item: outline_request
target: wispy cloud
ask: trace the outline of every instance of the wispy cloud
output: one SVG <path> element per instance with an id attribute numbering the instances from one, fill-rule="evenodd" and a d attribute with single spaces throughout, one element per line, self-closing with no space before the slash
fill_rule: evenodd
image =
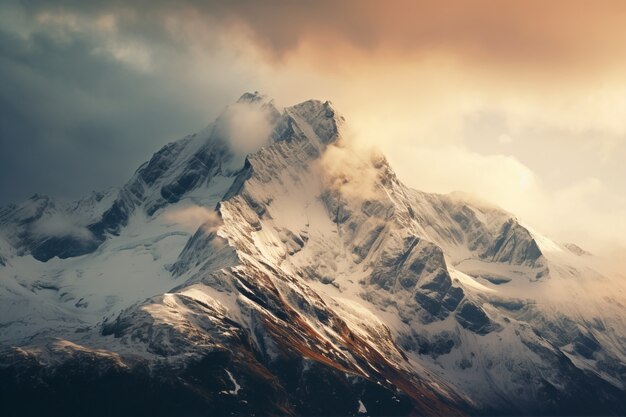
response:
<path id="1" fill-rule="evenodd" d="M 215 231 L 222 223 L 221 217 L 214 211 L 202 206 L 193 205 L 187 207 L 170 209 L 163 215 L 166 221 L 174 223 L 183 228 L 191 232 L 195 232 L 201 226 L 207 233 Z"/>
<path id="2" fill-rule="evenodd" d="M 78 224 L 70 217 L 61 213 L 56 213 L 52 215 L 43 217 L 31 225 L 30 232 L 41 238 L 50 237 L 62 237 L 71 236 L 86 241 L 93 239 L 92 233 L 83 225 Z"/>
<path id="3" fill-rule="evenodd" d="M 378 173 L 374 167 L 372 161 L 376 154 L 372 149 L 360 149 L 356 148 L 348 142 L 341 143 L 329 145 L 325 150 L 317 165 L 314 168 L 314 172 L 322 178 L 325 188 L 339 192 L 346 198 L 361 200 L 378 197 L 376 186 Z"/>
<path id="4" fill-rule="evenodd" d="M 260 103 L 238 102 L 228 106 L 224 113 L 220 116 L 225 125 L 226 133 L 231 149 L 238 154 L 246 155 L 257 150 L 268 142 L 269 136 L 273 128 L 272 113 Z"/>

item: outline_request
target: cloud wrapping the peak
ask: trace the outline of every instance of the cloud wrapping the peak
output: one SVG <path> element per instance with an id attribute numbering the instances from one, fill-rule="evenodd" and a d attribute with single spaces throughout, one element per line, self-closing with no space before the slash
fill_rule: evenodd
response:
<path id="1" fill-rule="evenodd" d="M 236 153 L 243 156 L 256 151 L 266 144 L 274 126 L 274 120 L 277 115 L 274 108 L 271 104 L 242 101 L 238 101 L 228 107 L 220 117 L 220 121 L 224 123 L 225 135 L 227 135 L 231 149 Z"/>

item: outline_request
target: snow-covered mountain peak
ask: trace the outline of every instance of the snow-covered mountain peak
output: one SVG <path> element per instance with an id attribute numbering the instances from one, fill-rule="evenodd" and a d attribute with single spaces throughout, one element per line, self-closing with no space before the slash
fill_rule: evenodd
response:
<path id="1" fill-rule="evenodd" d="M 309 100 L 302 103 L 286 108 L 284 115 L 286 120 L 282 121 L 290 127 L 293 122 L 300 128 L 300 133 L 310 139 L 317 138 L 323 145 L 327 145 L 336 141 L 341 136 L 341 129 L 345 121 L 343 117 L 334 108 L 330 101 L 323 102 L 319 100 Z M 279 130 L 275 138 L 279 140 L 285 136 L 284 128 Z"/>
<path id="2" fill-rule="evenodd" d="M 247 103 L 264 102 L 273 101 L 269 99 L 268 100 L 268 95 L 262 94 L 257 91 L 253 92 L 247 92 L 243 93 L 237 101 L 237 103 Z"/>
<path id="3" fill-rule="evenodd" d="M 618 292 L 583 307 L 567 302 L 584 292 L 584 282 L 605 279 L 593 271 L 589 259 L 537 233 L 504 210 L 466 196 L 425 193 L 405 187 L 383 155 L 355 147 L 344 135 L 344 119 L 329 102 L 310 100 L 279 111 L 268 97 L 247 92 L 204 130 L 167 145 L 154 154 L 112 198 L 94 195 L 64 211 L 83 213 L 88 223 L 81 229 L 94 236 L 88 243 L 74 236 L 47 240 L 38 262 L 26 253 L 19 254 L 0 236 L 0 341 L 18 347 L 0 358 L 0 370 L 15 367 L 16 381 L 39 381 L 41 361 L 29 361 L 33 354 L 65 369 L 92 365 L 161 382 L 181 390 L 218 414 L 334 414 L 356 415 L 362 408 L 377 414 L 453 415 L 461 412 L 547 414 L 580 409 L 601 398 L 607 412 L 626 410 L 623 400 L 626 328 Z M 25 204 L 21 211 L 39 212 L 38 207 L 59 208 L 38 198 Z M 0 218 L 22 218 L 15 205 Z M 542 403 L 548 393 L 554 402 Z M 87 372 L 89 379 L 102 372 Z"/>
<path id="4" fill-rule="evenodd" d="M 12 222 L 19 223 L 26 223 L 38 218 L 45 214 L 56 210 L 56 200 L 46 195 L 36 194 L 18 204 L 11 204 L 8 206 L 0 209 L 0 223 L 8 223 Z"/>

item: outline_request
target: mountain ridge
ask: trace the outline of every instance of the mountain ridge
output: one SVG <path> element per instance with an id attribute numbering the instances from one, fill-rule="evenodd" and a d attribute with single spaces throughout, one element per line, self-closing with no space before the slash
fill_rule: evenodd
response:
<path id="1" fill-rule="evenodd" d="M 620 414 L 626 407 L 620 396 L 624 393 L 624 321 L 614 314 L 617 304 L 600 316 L 564 308 L 544 292 L 585 278 L 561 246 L 532 232 L 506 211 L 452 197 L 413 191 L 401 183 L 383 156 L 354 150 L 342 135 L 343 117 L 327 102 L 311 100 L 279 112 L 267 98 L 247 92 L 237 103 L 258 112 L 271 128 L 256 152 L 236 156 L 228 144 L 239 112 L 227 109 L 205 132 L 165 146 L 137 171 L 99 221 L 88 226 L 99 244 L 90 252 L 65 259 L 50 257 L 44 262 L 9 256 L 11 276 L 0 296 L 15 307 L 25 303 L 11 293 L 23 294 L 26 305 L 45 300 L 30 317 L 7 312 L 0 338 L 9 347 L 0 382 L 32 377 L 51 378 L 45 373 L 59 365 L 28 364 L 32 358 L 48 357 L 75 372 L 85 359 L 117 374 L 154 381 L 155 375 L 140 369 L 152 368 L 192 404 L 202 404 L 214 413 L 249 413 L 257 408 L 269 414 L 327 414 L 358 415 L 362 406 L 367 414 L 590 413 Z M 0 391 L 27 396 L 32 388 L 17 384 L 15 388 L 1 387 Z M 44 313 L 62 325 L 53 331 L 37 321 Z M 252 392 L 266 384 L 265 397 L 274 399 L 267 406 Z M 196 365 L 212 371 L 202 377 L 189 375 Z M 193 228 L 176 219 L 191 217 L 201 214 Z M 109 275 L 103 272 L 118 262 L 121 266 Z M 183 386 L 173 381 L 178 374 L 185 374 Z M 219 396 L 238 397 L 231 402 Z"/>

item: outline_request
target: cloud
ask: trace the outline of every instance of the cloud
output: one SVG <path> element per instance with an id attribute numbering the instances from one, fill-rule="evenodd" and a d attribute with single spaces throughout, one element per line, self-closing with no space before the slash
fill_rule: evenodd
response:
<path id="1" fill-rule="evenodd" d="M 538 179 L 532 171 L 513 157 L 502 155 L 485 156 L 460 146 L 424 147 L 406 145 L 396 147 L 392 150 L 388 150 L 387 154 L 398 175 L 411 186 L 420 190 L 446 193 L 454 191 L 462 191 L 474 193 L 492 201 L 496 201 L 508 209 L 518 207 L 523 204 L 529 194 L 535 193 L 539 186 Z"/>
<path id="2" fill-rule="evenodd" d="M 626 233 L 626 196 L 613 190 L 597 178 L 587 177 L 555 190 L 548 188 L 538 175 L 514 157 L 501 155 L 483 155 L 458 146 L 433 147 L 401 146 L 387 154 L 398 175 L 407 185 L 420 190 L 442 193 L 461 191 L 472 193 L 509 211 L 541 233 L 562 242 L 572 242 L 599 255 L 608 256 L 624 244 L 623 237 Z"/>
<path id="3" fill-rule="evenodd" d="M 538 68 L 570 73 L 575 70 L 604 70 L 626 64 L 626 40 L 620 35 L 626 8 L 622 2 L 607 0 L 590 3 L 583 0 L 527 1 L 522 4 L 511 0 L 480 0 L 471 2 L 411 0 L 396 0 L 381 2 L 373 0 L 336 2 L 329 0 L 320 0 L 314 4 L 284 0 L 211 2 L 184 0 L 173 4 L 163 1 L 138 1 L 131 3 L 119 1 L 79 3 L 72 1 L 57 2 L 53 8 L 45 1 L 30 2 L 28 12 L 41 15 L 52 10 L 99 22 L 97 28 L 113 28 L 130 33 L 142 32 L 163 42 L 172 35 L 190 41 L 190 37 L 196 37 L 195 43 L 220 42 L 225 38 L 242 37 L 278 64 L 305 50 L 320 69 L 354 64 L 355 60 L 374 55 L 397 61 L 424 59 L 430 56 L 449 56 L 483 66 L 493 65 L 513 71 Z"/>
<path id="4" fill-rule="evenodd" d="M 222 219 L 214 210 L 210 210 L 202 206 L 194 205 L 189 207 L 171 209 L 164 213 L 164 219 L 169 222 L 176 224 L 189 231 L 194 233 L 201 226 L 207 233 L 215 231 L 222 223 Z"/>
<path id="5" fill-rule="evenodd" d="M 372 148 L 359 146 L 352 136 L 346 133 L 347 128 L 343 126 L 342 138 L 336 143 L 328 145 L 325 149 L 321 157 L 313 168 L 313 172 L 322 179 L 323 184 L 326 189 L 337 191 L 348 199 L 366 200 L 378 197 L 378 192 L 376 187 L 378 179 L 378 172 L 374 166 L 374 159 L 382 157 Z"/>
<path id="6" fill-rule="evenodd" d="M 31 225 L 30 232 L 40 237 L 60 237 L 71 236 L 86 241 L 93 239 L 92 233 L 83 225 L 76 224 L 71 218 L 60 213 L 55 213 L 51 215 L 43 217 Z"/>
<path id="7" fill-rule="evenodd" d="M 548 195 L 544 202 L 548 208 L 546 212 L 552 214 L 551 223 L 551 230 L 558 236 L 562 236 L 589 246 L 605 256 L 609 255 L 611 251 L 624 245 L 623 237 L 626 233 L 626 196 L 614 192 L 597 178 L 589 177 Z M 626 264 L 622 258 L 622 265 Z"/>
<path id="8" fill-rule="evenodd" d="M 93 190 L 123 184 L 149 155 L 167 142 L 198 130 L 207 124 L 234 96 L 223 77 L 213 75 L 192 65 L 180 66 L 186 59 L 166 41 L 157 41 L 146 34 L 137 34 L 127 31 L 125 19 L 99 11 L 90 17 L 79 11 L 55 7 L 54 12 L 22 7 L 10 7 L 3 3 L 2 16 L 19 16 L 20 25 L 2 25 L 0 33 L 0 101 L 0 205 L 21 200 L 38 191 L 69 199 L 77 198 Z M 215 71 L 223 71 L 223 67 L 214 64 Z M 215 59 L 227 66 L 226 60 Z M 241 87 L 231 87 L 239 93 Z M 13 12 L 5 15 L 4 8 Z"/>
<path id="9" fill-rule="evenodd" d="M 483 0 L 468 2 L 446 1 L 439 2 L 402 0 L 383 2 L 371 0 L 338 3 L 330 0 L 319 1 L 314 4 L 276 0 L 260 3 L 243 1 L 198 3 L 189 1 L 188 6 L 201 15 L 213 17 L 223 25 L 247 34 L 248 39 L 279 61 L 300 50 L 307 49 L 324 65 L 348 53 L 353 59 L 362 54 L 380 54 L 392 59 L 422 58 L 429 55 L 452 55 L 484 65 L 490 64 L 505 65 L 512 71 L 516 66 L 567 69 L 607 65 L 613 63 L 624 65 L 626 40 L 620 35 L 626 7 L 622 2 L 608 1 L 595 2 L 556 0 L 549 3 L 533 0 L 522 3 L 511 1 Z"/>
<path id="10" fill-rule="evenodd" d="M 226 131 L 231 149 L 238 154 L 245 155 L 254 152 L 267 143 L 268 139 L 273 127 L 273 122 L 272 117 L 274 116 L 266 105 L 261 103 L 252 103 L 243 101 L 230 105 L 220 117 L 225 124 Z"/>

